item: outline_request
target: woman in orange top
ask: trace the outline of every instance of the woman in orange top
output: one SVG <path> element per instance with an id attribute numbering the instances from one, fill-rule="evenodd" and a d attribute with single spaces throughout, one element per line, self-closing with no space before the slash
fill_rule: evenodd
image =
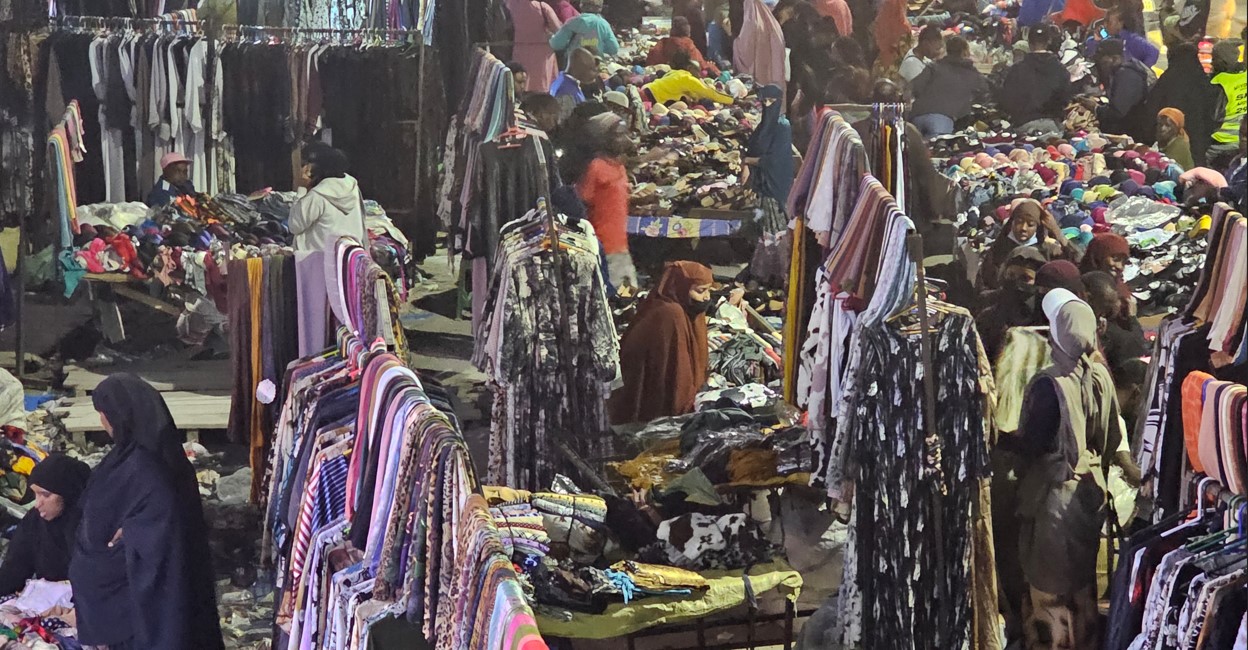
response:
<path id="1" fill-rule="evenodd" d="M 638 287 L 637 275 L 628 246 L 627 224 L 630 191 L 628 177 L 622 159 L 633 151 L 634 147 L 624 120 L 613 112 L 605 112 L 590 118 L 586 125 L 586 133 L 593 147 L 593 156 L 576 182 L 577 191 L 586 208 L 588 221 L 593 226 L 605 256 L 609 284 L 617 289 L 626 285 Z"/>
<path id="2" fill-rule="evenodd" d="M 652 66 L 665 64 L 673 66 L 673 58 L 677 52 L 683 51 L 688 54 L 689 58 L 698 64 L 703 72 L 718 77 L 721 70 L 714 64 L 705 59 L 690 36 L 691 28 L 688 19 L 682 16 L 672 18 L 670 33 L 668 37 L 660 39 L 648 54 L 646 64 Z"/>

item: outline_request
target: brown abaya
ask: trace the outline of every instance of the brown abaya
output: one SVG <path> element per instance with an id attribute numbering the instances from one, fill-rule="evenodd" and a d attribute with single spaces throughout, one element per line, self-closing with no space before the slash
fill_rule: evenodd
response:
<path id="1" fill-rule="evenodd" d="M 656 418 L 687 413 L 693 410 L 695 396 L 707 379 L 708 351 L 706 315 L 702 313 L 691 315 L 690 289 L 713 283 L 711 269 L 694 262 L 668 262 L 658 287 L 640 306 L 635 320 L 623 336 L 620 355 L 624 386 L 611 395 L 610 408 L 612 423 L 647 422 Z"/>

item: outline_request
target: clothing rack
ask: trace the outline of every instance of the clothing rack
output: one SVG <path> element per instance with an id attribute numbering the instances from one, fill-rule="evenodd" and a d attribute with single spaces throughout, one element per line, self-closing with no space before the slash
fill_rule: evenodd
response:
<path id="1" fill-rule="evenodd" d="M 418 30 L 369 28 L 296 28 L 228 24 L 220 26 L 223 40 L 234 42 L 245 40 L 260 41 L 264 36 L 273 39 L 274 44 L 283 43 L 282 37 L 294 37 L 317 36 L 325 37 L 338 36 L 340 45 L 352 44 L 341 39 L 347 36 L 354 37 L 356 43 L 368 43 L 365 37 L 386 42 L 399 42 L 404 39 L 411 43 L 422 44 L 424 40 L 422 32 Z"/>

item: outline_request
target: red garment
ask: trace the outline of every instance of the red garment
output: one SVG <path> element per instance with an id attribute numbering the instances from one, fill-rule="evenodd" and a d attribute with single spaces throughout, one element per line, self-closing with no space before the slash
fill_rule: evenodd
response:
<path id="1" fill-rule="evenodd" d="M 587 209 L 588 219 L 594 228 L 606 254 L 628 253 L 627 222 L 629 203 L 629 184 L 625 168 L 619 161 L 599 156 L 591 162 L 577 186 L 578 192 Z"/>
<path id="2" fill-rule="evenodd" d="M 1093 0 L 1067 0 L 1064 8 L 1058 15 L 1054 22 L 1059 25 L 1072 20 L 1085 27 L 1104 17 L 1106 12 L 1097 6 Z"/>
<path id="3" fill-rule="evenodd" d="M 709 353 L 705 312 L 690 316 L 690 289 L 713 282 L 712 270 L 694 261 L 668 262 L 658 286 L 639 306 L 637 315 L 621 340 L 620 358 L 623 386 L 612 395 L 609 405 L 612 423 L 649 422 L 656 418 L 692 412 L 697 393 L 707 380 Z"/>
<path id="4" fill-rule="evenodd" d="M 813 7 L 821 16 L 833 19 L 841 36 L 850 36 L 853 32 L 853 16 L 846 0 L 814 0 Z"/>
<path id="5" fill-rule="evenodd" d="M 713 63 L 706 61 L 694 42 L 691 38 L 669 36 L 659 40 L 647 55 L 646 66 L 652 66 L 666 64 L 670 65 L 673 56 L 680 51 L 685 51 L 694 62 L 698 63 L 703 71 L 717 77 L 720 73 L 720 69 Z"/>

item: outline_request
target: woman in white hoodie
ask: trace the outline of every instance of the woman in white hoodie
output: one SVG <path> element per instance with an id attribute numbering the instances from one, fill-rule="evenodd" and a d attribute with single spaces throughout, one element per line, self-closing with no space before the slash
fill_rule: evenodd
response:
<path id="1" fill-rule="evenodd" d="M 298 198 L 291 209 L 288 226 L 295 238 L 296 269 L 299 313 L 299 354 L 305 356 L 324 350 L 329 340 L 329 299 L 324 260 L 341 236 L 350 236 L 367 245 L 363 200 L 356 179 L 346 173 L 347 159 L 341 151 L 322 143 L 313 143 L 304 148 L 302 155 L 303 164 Z"/>

